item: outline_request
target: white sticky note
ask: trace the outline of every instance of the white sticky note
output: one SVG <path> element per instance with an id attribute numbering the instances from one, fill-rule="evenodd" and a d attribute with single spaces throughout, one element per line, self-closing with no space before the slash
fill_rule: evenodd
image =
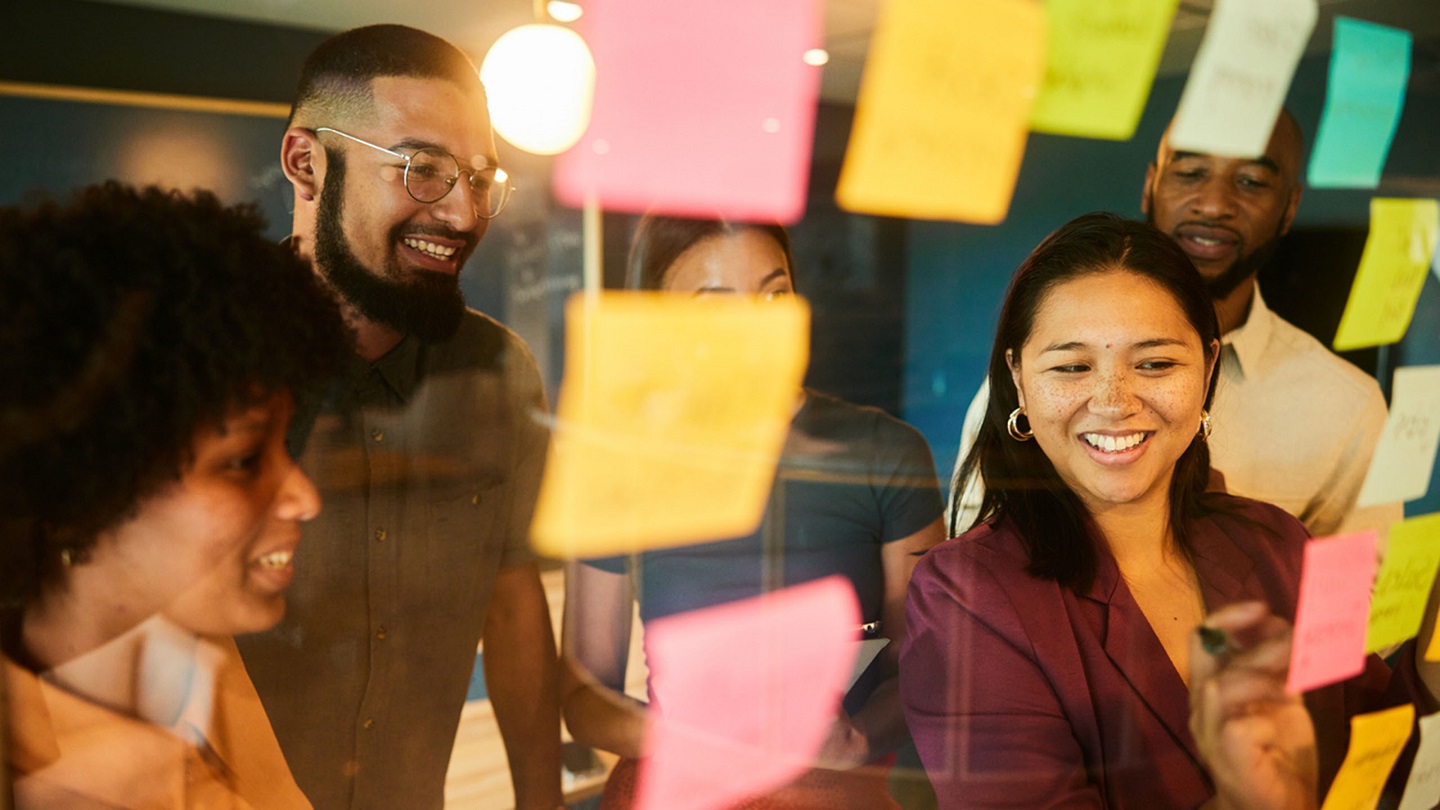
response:
<path id="1" fill-rule="evenodd" d="M 1315 25 L 1318 12 L 1315 0 L 1217 0 L 1178 107 L 1168 141 L 1177 150 L 1250 158 L 1263 154 L 1303 50 Z"/>
<path id="2" fill-rule="evenodd" d="M 1398 810 L 1430 810 L 1440 803 L 1440 712 L 1419 719 L 1420 742 Z"/>
<path id="3" fill-rule="evenodd" d="M 1401 367 L 1395 371 L 1391 408 L 1357 501 L 1358 506 L 1408 501 L 1423 497 L 1428 491 L 1437 450 L 1440 445 L 1440 366 Z"/>

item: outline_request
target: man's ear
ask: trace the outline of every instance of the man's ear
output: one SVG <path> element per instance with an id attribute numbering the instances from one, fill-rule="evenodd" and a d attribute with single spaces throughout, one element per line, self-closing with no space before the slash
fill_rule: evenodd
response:
<path id="1" fill-rule="evenodd" d="M 1142 189 L 1141 212 L 1148 217 L 1151 213 L 1153 186 L 1157 171 L 1156 163 L 1152 161 L 1147 167 L 1144 185 Z"/>
<path id="2" fill-rule="evenodd" d="M 307 201 L 314 200 L 319 191 L 320 179 L 317 169 L 323 171 L 323 150 L 314 131 L 303 127 L 291 127 L 285 133 L 282 141 L 281 160 L 282 169 L 294 188 L 297 198 Z"/>
<path id="3" fill-rule="evenodd" d="M 1295 217 L 1303 194 L 1303 189 L 1300 183 L 1296 182 L 1290 191 L 1286 209 L 1281 224 L 1280 233 L 1282 236 L 1288 233 Z"/>

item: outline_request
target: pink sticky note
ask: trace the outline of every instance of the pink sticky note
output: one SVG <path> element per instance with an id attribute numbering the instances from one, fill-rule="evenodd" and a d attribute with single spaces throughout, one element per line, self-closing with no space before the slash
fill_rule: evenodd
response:
<path id="1" fill-rule="evenodd" d="M 729 0 L 717 3 L 676 2 L 672 0 L 586 0 L 581 29 L 594 54 L 597 74 L 591 124 L 580 142 L 558 160 L 554 183 L 555 194 L 564 204 L 579 207 L 592 195 L 605 209 L 791 222 L 803 215 L 821 70 L 802 61 L 806 51 L 820 45 L 820 15 L 816 0 Z"/>
<path id="2" fill-rule="evenodd" d="M 728 807 L 743 798 L 778 788 L 802 774 L 816 757 L 837 714 L 855 654 L 860 617 L 854 590 L 844 577 L 834 576 L 759 597 L 654 621 L 646 629 L 653 701 L 638 778 L 636 809 L 699 810 Z"/>
<path id="3" fill-rule="evenodd" d="M 1371 531 L 1309 541 L 1305 548 L 1287 689 L 1295 694 L 1358 675 L 1364 668 L 1365 646 L 1372 589 L 1376 567 L 1376 532 Z"/>

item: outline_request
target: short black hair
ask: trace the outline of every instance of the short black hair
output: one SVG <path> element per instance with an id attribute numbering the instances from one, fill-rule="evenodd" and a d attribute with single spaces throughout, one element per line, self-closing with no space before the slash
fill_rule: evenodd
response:
<path id="1" fill-rule="evenodd" d="M 80 190 L 69 203 L 46 202 L 30 207 L 0 208 L 0 390 L 0 598 L 12 606 L 26 604 L 59 579 L 61 551 L 83 558 L 98 534 L 131 516 L 140 503 L 177 479 L 187 464 L 198 429 L 221 424 L 231 411 L 284 391 L 306 400 L 337 371 L 354 346 L 334 300 L 304 261 L 262 235 L 264 223 L 254 206 L 226 207 L 209 191 L 186 195 L 153 187 L 140 190 L 113 182 Z"/>
<path id="2" fill-rule="evenodd" d="M 484 94 L 477 70 L 468 56 L 446 40 L 415 28 L 392 24 L 381 24 L 352 29 L 332 36 L 317 46 L 304 62 L 287 126 L 335 125 L 368 109 L 372 101 L 371 84 L 378 77 L 406 77 L 450 80 L 465 89 Z"/>
<path id="3" fill-rule="evenodd" d="M 1076 494 L 1065 484 L 1036 442 L 1017 442 L 1007 435 L 1007 421 L 1019 400 L 1006 357 L 1007 350 L 1018 358 L 1033 329 L 1035 317 L 1048 294 L 1058 285 L 1085 276 L 1121 269 L 1152 281 L 1172 295 L 1205 349 L 1207 360 L 1218 359 L 1210 353 L 1219 337 L 1218 319 L 1202 276 L 1176 242 L 1152 226 L 1107 213 L 1091 213 L 1070 221 L 1046 237 L 1019 266 L 1006 292 L 989 363 L 990 392 L 986 413 L 975 443 L 951 484 L 957 493 L 979 472 L 985 491 L 978 520 L 1009 520 L 1017 526 L 1029 556 L 1028 573 L 1083 592 L 1093 583 L 1097 562 L 1087 511 Z M 1212 499 L 1206 496 L 1210 470 L 1208 444 L 1196 438 L 1177 461 L 1170 488 L 1170 525 L 1183 552 L 1189 552 L 1183 528 L 1186 520 L 1212 510 Z M 1210 408 L 1219 371 L 1219 362 L 1213 363 L 1203 407 Z"/>
<path id="4" fill-rule="evenodd" d="M 642 290 L 660 290 L 664 288 L 665 278 L 674 262 L 693 245 L 712 237 L 733 235 L 746 230 L 753 230 L 768 236 L 780 247 L 785 258 L 787 275 L 794 287 L 794 273 L 791 243 L 786 229 L 779 224 L 734 222 L 718 218 L 708 219 L 665 216 L 647 214 L 639 222 L 632 240 L 627 265 L 627 288 Z"/>

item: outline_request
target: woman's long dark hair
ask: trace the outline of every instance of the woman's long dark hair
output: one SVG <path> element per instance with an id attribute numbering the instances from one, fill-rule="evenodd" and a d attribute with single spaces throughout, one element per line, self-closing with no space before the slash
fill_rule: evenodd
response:
<path id="1" fill-rule="evenodd" d="M 955 477 L 956 493 L 979 471 L 985 490 L 978 520 L 1011 521 L 1026 545 L 1030 575 L 1055 581 L 1080 593 L 1090 588 L 1096 572 L 1095 528 L 1081 500 L 1063 481 L 1036 442 L 1017 442 L 1008 435 L 1006 423 L 1019 401 L 1006 358 L 1008 350 L 1017 358 L 1031 333 L 1037 311 L 1052 288 L 1077 278 L 1119 269 L 1152 280 L 1171 294 L 1198 335 L 1208 361 L 1219 336 L 1218 322 L 1202 277 L 1175 242 L 1152 226 L 1106 213 L 1091 213 L 1067 223 L 1044 239 L 1019 267 L 1007 291 L 989 364 L 990 394 L 985 417 L 975 443 Z M 1217 508 L 1206 495 L 1210 469 L 1208 445 L 1197 437 L 1177 461 L 1170 487 L 1170 525 L 1177 543 L 1187 556 L 1190 550 L 1183 530 L 1186 520 Z M 1209 380 L 1204 406 L 1209 409 L 1219 373 L 1216 361 Z"/>

